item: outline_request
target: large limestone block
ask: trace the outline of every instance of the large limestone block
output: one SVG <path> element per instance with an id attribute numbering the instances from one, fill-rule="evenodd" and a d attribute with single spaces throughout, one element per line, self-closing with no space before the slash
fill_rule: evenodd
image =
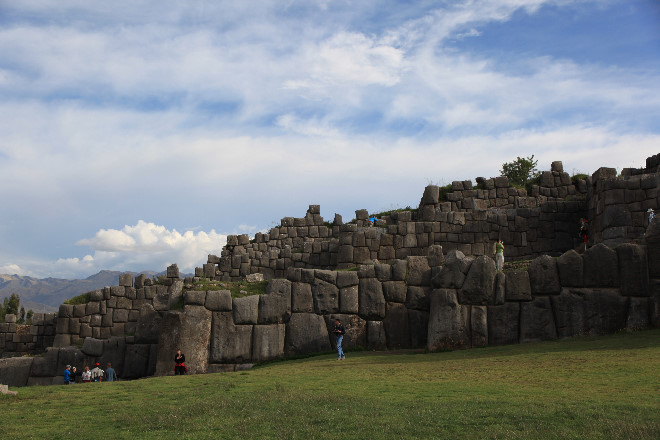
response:
<path id="1" fill-rule="evenodd" d="M 407 290 L 406 299 L 405 303 L 407 308 L 412 309 L 429 311 L 430 303 L 429 297 L 431 291 L 431 287 L 413 286 L 409 286 Z"/>
<path id="2" fill-rule="evenodd" d="M 445 266 L 446 267 L 437 267 L 433 269 L 432 285 L 434 288 L 449 289 L 459 289 L 462 287 L 466 277 L 464 273 L 459 270 Z"/>
<path id="3" fill-rule="evenodd" d="M 621 295 L 628 296 L 644 297 L 649 296 L 648 264 L 645 251 L 641 246 L 631 243 L 627 243 L 621 245 L 616 248 L 620 272 L 620 277 Z"/>
<path id="4" fill-rule="evenodd" d="M 82 351 L 74 347 L 66 347 L 64 348 L 59 348 L 59 353 L 57 357 L 57 365 L 56 369 L 57 375 L 62 375 L 67 365 L 75 366 L 79 372 L 87 365 L 91 367 L 97 358 L 85 355 Z"/>
<path id="5" fill-rule="evenodd" d="M 213 314 L 212 335 L 210 357 L 212 363 L 233 363 L 248 362 L 251 358 L 253 325 L 234 325 L 232 312 L 217 312 Z"/>
<path id="6" fill-rule="evenodd" d="M 382 320 L 385 316 L 385 299 L 383 294 L 382 285 L 376 278 L 364 278 L 359 280 L 359 290 L 358 294 L 359 300 L 359 314 L 363 319 L 370 320 Z"/>
<path id="7" fill-rule="evenodd" d="M 404 304 L 391 302 L 386 304 L 386 315 L 383 321 L 387 340 L 387 345 L 388 349 L 406 348 L 410 348 L 410 337 L 409 328 L 408 311 Z"/>
<path id="8" fill-rule="evenodd" d="M 186 291 L 183 296 L 185 305 L 191 305 L 204 306 L 207 292 L 205 291 L 194 291 Z"/>
<path id="9" fill-rule="evenodd" d="M 548 255 L 544 255 L 534 259 L 530 265 L 528 270 L 532 295 L 546 295 L 559 294 L 561 287 L 559 280 L 559 274 L 556 260 Z"/>
<path id="10" fill-rule="evenodd" d="M 564 338 L 579 335 L 595 335 L 613 333 L 626 327 L 628 311 L 628 298 L 621 296 L 618 289 L 606 288 L 564 288 L 559 296 L 551 297 L 558 337 Z"/>
<path id="11" fill-rule="evenodd" d="M 31 368 L 30 375 L 32 377 L 52 377 L 64 372 L 57 372 L 56 368 L 60 349 L 52 347 L 48 347 L 44 353 L 40 356 L 34 357 L 34 361 Z"/>
<path id="12" fill-rule="evenodd" d="M 212 311 L 223 312 L 232 312 L 232 301 L 231 292 L 228 290 L 211 290 L 207 291 L 204 305 L 208 309 Z"/>
<path id="13" fill-rule="evenodd" d="M 455 290 L 445 289 L 434 289 L 431 294 L 427 347 L 430 350 L 465 348 L 469 347 L 471 343 L 470 337 L 469 318 L 470 307 L 459 304 Z"/>
<path id="14" fill-rule="evenodd" d="M 650 318 L 650 306 L 649 308 L 650 300 L 646 297 L 631 297 L 629 301 L 629 307 L 626 325 L 626 329 L 630 331 L 643 329 L 649 327 L 650 323 L 649 316 Z"/>
<path id="15" fill-rule="evenodd" d="M 367 347 L 367 322 L 355 314 L 332 314 L 324 316 L 327 332 L 329 336 L 329 342 L 333 351 L 336 347 L 336 339 L 333 332 L 335 325 L 335 319 L 339 319 L 346 329 L 346 333 L 342 343 L 342 348 L 363 348 Z"/>
<path id="16" fill-rule="evenodd" d="M 279 290 L 274 291 L 259 296 L 259 308 L 258 323 L 263 324 L 282 323 L 287 322 L 291 314 L 291 294 L 289 288 L 288 292 Z M 273 280 L 276 281 L 283 281 L 281 280 Z"/>
<path id="17" fill-rule="evenodd" d="M 649 307 L 650 307 L 650 312 L 649 316 L 651 325 L 655 327 L 660 327 L 660 279 L 651 280 L 650 285 L 650 289 L 651 295 Z"/>
<path id="18" fill-rule="evenodd" d="M 74 307 L 73 305 L 63 304 L 62 303 L 59 307 L 58 318 L 69 318 L 73 317 Z"/>
<path id="19" fill-rule="evenodd" d="M 431 270 L 428 262 L 428 258 L 424 256 L 414 256 L 408 257 L 408 285 L 421 286 L 429 286 L 431 278 Z"/>
<path id="20" fill-rule="evenodd" d="M 332 284 L 336 285 L 337 277 L 337 271 L 315 269 L 317 270 L 314 271 L 314 275 L 316 279 Z"/>
<path id="21" fill-rule="evenodd" d="M 569 250 L 560 256 L 557 260 L 557 266 L 560 278 L 560 282 L 563 287 L 583 287 L 583 261 L 581 256 L 574 250 Z"/>
<path id="22" fill-rule="evenodd" d="M 471 325 L 471 337 L 472 347 L 483 347 L 488 345 L 488 337 L 487 314 L 487 306 L 471 306 L 470 327 Z"/>
<path id="23" fill-rule="evenodd" d="M 408 309 L 408 320 L 410 335 L 410 346 L 413 348 L 426 348 L 428 333 L 429 311 L 415 310 Z"/>
<path id="24" fill-rule="evenodd" d="M 285 324 L 274 324 L 270 325 L 256 325 L 253 327 L 252 346 L 252 358 L 253 362 L 259 362 L 278 358 L 283 356 L 284 352 L 285 328 Z"/>
<path id="25" fill-rule="evenodd" d="M 235 324 L 257 324 L 258 320 L 259 304 L 259 295 L 253 295 L 234 299 L 233 300 L 233 316 Z"/>
<path id="26" fill-rule="evenodd" d="M 337 271 L 337 279 L 336 283 L 338 288 L 341 288 L 358 285 L 359 280 L 358 275 L 356 271 Z"/>
<path id="27" fill-rule="evenodd" d="M 458 292 L 458 299 L 461 304 L 468 305 L 485 305 L 494 303 L 495 283 L 495 279 L 497 272 L 495 263 L 491 258 L 484 256 L 478 256 L 471 265 L 468 273 L 462 287 Z"/>
<path id="28" fill-rule="evenodd" d="M 159 313 L 149 304 L 145 304 L 140 309 L 136 327 L 135 342 L 139 344 L 150 344 L 157 343 L 158 339 L 160 325 L 162 319 Z"/>
<path id="29" fill-rule="evenodd" d="M 453 270 L 457 270 L 463 273 L 463 274 L 467 274 L 473 261 L 472 257 L 467 257 L 464 253 L 458 250 L 452 250 L 447 253 L 445 260 L 444 266 L 449 268 Z"/>
<path id="30" fill-rule="evenodd" d="M 393 302 L 397 302 L 402 303 L 406 301 L 407 291 L 407 284 L 403 281 L 388 281 L 382 283 L 382 288 L 384 297 L 386 301 Z"/>
<path id="31" fill-rule="evenodd" d="M 382 321 L 367 321 L 367 348 L 373 350 L 382 350 L 386 349 L 386 338 L 384 326 Z"/>
<path id="32" fill-rule="evenodd" d="M 588 249 L 583 256 L 584 264 L 584 287 L 619 287 L 618 260 L 616 252 L 605 245 L 601 243 Z"/>
<path id="33" fill-rule="evenodd" d="M 0 359 L 0 383 L 12 387 L 22 387 L 27 385 L 33 360 L 31 357 L 16 357 L 12 358 Z"/>
<path id="34" fill-rule="evenodd" d="M 89 356 L 97 357 L 103 355 L 103 341 L 98 339 L 92 338 L 85 338 L 82 348 L 82 352 Z"/>
<path id="35" fill-rule="evenodd" d="M 552 307 L 550 298 L 546 296 L 534 297 L 534 301 L 521 303 L 520 308 L 520 343 L 548 340 L 557 338 L 557 333 L 554 320 Z"/>
<path id="36" fill-rule="evenodd" d="M 311 285 L 307 283 L 295 282 L 292 285 L 292 292 L 291 296 L 292 310 L 293 313 L 309 313 L 314 311 L 314 305 Z"/>
<path id="37" fill-rule="evenodd" d="M 289 321 L 286 325 L 286 331 L 284 347 L 284 354 L 288 356 L 292 355 L 323 352 L 331 350 L 328 332 L 324 318 L 316 314 L 310 313 L 294 313 Z"/>
<path id="38" fill-rule="evenodd" d="M 126 346 L 124 366 L 121 372 L 121 377 L 125 379 L 135 379 L 148 376 L 150 352 L 151 344 L 130 344 Z"/>
<path id="39" fill-rule="evenodd" d="M 158 342 L 158 353 L 156 369 L 156 375 L 174 375 L 174 358 L 177 350 L 181 349 L 186 357 L 186 364 L 189 373 L 194 374 L 203 373 L 207 371 L 211 335 L 212 313 L 202 306 L 189 306 L 184 307 L 184 312 L 167 312 L 163 317 Z"/>
<path id="40" fill-rule="evenodd" d="M 505 280 L 505 297 L 507 301 L 530 301 L 532 298 L 530 280 L 528 271 L 523 270 L 521 271 L 513 271 L 506 273 Z"/>
<path id="41" fill-rule="evenodd" d="M 314 309 L 316 313 L 322 315 L 324 314 L 335 313 L 339 311 L 339 290 L 336 285 L 318 279 L 317 278 L 312 286 L 312 293 L 314 305 Z"/>
<path id="42" fill-rule="evenodd" d="M 518 343 L 519 337 L 519 325 L 520 303 L 514 302 L 510 302 L 497 306 L 488 306 L 487 318 L 488 328 L 488 337 L 489 345 L 494 345 L 513 344 Z"/>
<path id="43" fill-rule="evenodd" d="M 392 277 L 392 269 L 391 265 L 387 264 L 376 264 L 374 267 L 376 277 L 379 281 L 383 282 L 390 281 Z"/>
<path id="44" fill-rule="evenodd" d="M 357 284 L 352 286 L 346 287 L 339 289 L 339 312 L 343 314 L 357 314 L 359 310 L 358 305 L 358 292 L 359 290 Z"/>
<path id="45" fill-rule="evenodd" d="M 405 281 L 407 276 L 408 264 L 407 260 L 395 260 L 392 264 L 392 281 Z"/>
<path id="46" fill-rule="evenodd" d="M 648 227 L 645 234 L 645 238 L 647 243 L 647 248 L 649 272 L 649 276 L 653 278 L 660 278 L 660 216 L 657 216 L 654 220 Z"/>
<path id="47" fill-rule="evenodd" d="M 125 353 L 126 345 L 124 337 L 112 337 L 109 339 L 103 340 L 103 354 L 97 360 L 103 365 L 107 365 L 108 362 L 111 362 L 119 377 L 123 377 L 123 372 Z"/>

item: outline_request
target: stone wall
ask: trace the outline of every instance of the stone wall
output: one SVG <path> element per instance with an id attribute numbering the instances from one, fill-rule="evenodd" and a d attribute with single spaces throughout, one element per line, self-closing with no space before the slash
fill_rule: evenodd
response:
<path id="1" fill-rule="evenodd" d="M 16 316 L 12 314 L 6 314 L 4 323 L 0 323 L 0 353 L 10 356 L 21 356 L 25 354 L 29 354 L 41 352 L 54 343 L 55 331 L 56 314 L 52 313 L 34 313 L 31 325 L 26 325 L 16 324 Z"/>

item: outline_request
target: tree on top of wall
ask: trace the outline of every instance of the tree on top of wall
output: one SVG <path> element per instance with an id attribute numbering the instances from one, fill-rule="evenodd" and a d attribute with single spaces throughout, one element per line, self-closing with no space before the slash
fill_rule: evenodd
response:
<path id="1" fill-rule="evenodd" d="M 507 177 L 512 185 L 520 187 L 525 187 L 539 177 L 540 174 L 536 168 L 538 160 L 534 160 L 534 154 L 526 158 L 517 157 L 515 161 L 504 163 L 502 166 L 501 175 Z"/>

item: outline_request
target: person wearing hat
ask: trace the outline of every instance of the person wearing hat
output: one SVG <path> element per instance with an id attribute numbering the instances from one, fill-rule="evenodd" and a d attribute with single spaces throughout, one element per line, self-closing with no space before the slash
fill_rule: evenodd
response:
<path id="1" fill-rule="evenodd" d="M 92 382 L 102 382 L 104 376 L 104 372 L 100 367 L 100 363 L 97 362 L 94 369 L 92 369 L 91 374 L 91 378 Z"/>
<path id="2" fill-rule="evenodd" d="M 70 384 L 71 376 L 71 367 L 70 365 L 66 365 L 66 368 L 63 375 L 64 377 L 64 383 L 65 385 L 69 385 Z"/>

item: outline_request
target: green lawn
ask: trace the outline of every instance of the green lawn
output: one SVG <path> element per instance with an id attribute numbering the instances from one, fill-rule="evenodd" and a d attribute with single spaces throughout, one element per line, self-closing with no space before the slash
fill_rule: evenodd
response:
<path id="1" fill-rule="evenodd" d="M 482 439 L 487 438 L 660 439 L 660 329 L 602 337 L 585 337 L 562 341 L 427 354 L 394 354 L 371 352 L 352 352 L 346 361 L 337 361 L 330 355 L 270 364 L 245 372 L 179 377 L 156 378 L 108 384 L 19 388 L 17 397 L 0 396 L 0 424 L 4 438 L 121 439 L 215 438 L 388 439 L 419 438 Z"/>

